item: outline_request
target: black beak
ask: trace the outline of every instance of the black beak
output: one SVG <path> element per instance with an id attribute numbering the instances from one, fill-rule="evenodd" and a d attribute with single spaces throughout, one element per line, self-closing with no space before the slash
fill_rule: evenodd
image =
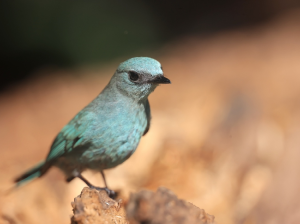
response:
<path id="1" fill-rule="evenodd" d="M 159 75 L 155 76 L 155 78 L 148 81 L 149 83 L 164 84 L 171 84 L 171 81 L 167 78 L 162 75 Z"/>

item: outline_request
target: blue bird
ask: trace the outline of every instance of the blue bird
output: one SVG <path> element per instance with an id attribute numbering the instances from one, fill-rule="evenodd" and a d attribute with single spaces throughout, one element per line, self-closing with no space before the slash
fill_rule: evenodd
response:
<path id="1" fill-rule="evenodd" d="M 41 162 L 27 172 L 15 179 L 16 186 L 23 185 L 29 181 L 42 176 L 53 166 L 60 168 L 64 173 L 68 182 L 77 177 L 86 183 L 89 187 L 107 191 L 110 196 L 114 197 L 115 191 L 108 189 L 103 170 L 114 167 L 122 163 L 130 157 L 135 151 L 142 136 L 146 134 L 149 130 L 151 117 L 148 96 L 160 84 L 167 84 L 172 82 L 164 76 L 161 65 L 158 61 L 147 57 L 135 57 L 121 63 L 108 84 L 100 94 L 88 105 L 77 114 L 57 135 L 52 145 L 46 160 Z M 100 171 L 104 180 L 105 188 L 95 187 L 80 174 L 87 169 Z"/>

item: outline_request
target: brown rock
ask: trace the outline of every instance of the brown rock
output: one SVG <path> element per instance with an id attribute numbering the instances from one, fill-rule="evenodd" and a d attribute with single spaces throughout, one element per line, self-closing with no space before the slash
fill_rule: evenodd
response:
<path id="1" fill-rule="evenodd" d="M 75 198 L 72 204 L 74 214 L 71 219 L 71 224 L 98 224 L 102 223 L 109 224 L 128 224 L 125 213 L 124 209 L 121 205 L 121 201 L 117 202 L 112 199 L 108 197 L 107 193 L 104 191 L 99 191 L 85 187 L 82 191 L 80 195 Z"/>
<path id="2" fill-rule="evenodd" d="M 214 224 L 214 216 L 208 214 L 202 209 L 200 209 L 192 204 L 183 200 L 178 199 L 176 195 L 169 190 L 161 187 L 155 192 L 144 190 L 131 195 L 127 208 L 127 219 L 126 217 L 125 210 L 121 203 L 109 198 L 105 191 L 99 191 L 85 187 L 79 196 L 75 198 L 72 204 L 74 216 L 71 219 L 71 224 L 130 224 L 128 223 L 137 224 L 192 224 L 196 223 L 201 224 Z"/>
<path id="3" fill-rule="evenodd" d="M 199 208 L 188 202 L 178 199 L 174 193 L 167 189 L 161 187 L 155 193 L 150 191 L 143 190 L 138 193 L 131 195 L 127 208 L 127 216 L 131 224 L 137 224 L 191 224 L 195 223 L 202 224 L 210 224 L 214 223 L 214 216 L 207 214 L 204 210 Z"/>

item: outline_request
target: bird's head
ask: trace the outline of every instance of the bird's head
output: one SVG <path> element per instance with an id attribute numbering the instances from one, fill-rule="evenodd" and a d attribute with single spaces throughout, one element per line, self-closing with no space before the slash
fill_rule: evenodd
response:
<path id="1" fill-rule="evenodd" d="M 151 92 L 160 84 L 171 84 L 170 80 L 164 77 L 161 65 L 159 62 L 151 58 L 145 57 L 136 57 L 128 60 L 120 64 L 116 72 L 112 78 L 111 83 L 115 84 L 116 88 L 126 95 L 130 97 L 135 100 L 142 100 L 148 97 Z"/>

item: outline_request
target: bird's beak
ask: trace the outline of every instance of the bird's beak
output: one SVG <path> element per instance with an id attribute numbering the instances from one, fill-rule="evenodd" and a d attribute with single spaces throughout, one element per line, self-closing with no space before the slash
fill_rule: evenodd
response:
<path id="1" fill-rule="evenodd" d="M 158 76 L 154 76 L 156 77 L 148 81 L 149 83 L 162 84 L 171 84 L 171 81 L 167 78 L 162 75 L 156 75 Z"/>

